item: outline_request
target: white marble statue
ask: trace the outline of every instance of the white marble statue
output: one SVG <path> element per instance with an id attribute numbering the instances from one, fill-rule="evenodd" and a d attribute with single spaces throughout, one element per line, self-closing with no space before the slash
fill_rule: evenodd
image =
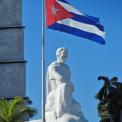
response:
<path id="1" fill-rule="evenodd" d="M 71 81 L 71 74 L 70 69 L 65 63 L 65 61 L 68 55 L 68 50 L 65 48 L 58 48 L 56 52 L 57 60 L 53 62 L 53 63 L 49 65 L 47 72 L 47 93 L 46 108 L 46 122 L 88 122 L 84 117 L 80 107 L 79 103 L 75 101 L 72 95 L 73 90 L 74 92 L 74 87 Z"/>

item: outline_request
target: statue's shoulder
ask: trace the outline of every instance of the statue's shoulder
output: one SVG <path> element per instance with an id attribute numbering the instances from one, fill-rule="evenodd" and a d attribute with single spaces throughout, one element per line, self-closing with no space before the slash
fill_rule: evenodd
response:
<path id="1" fill-rule="evenodd" d="M 69 66 L 66 64 L 61 65 L 63 66 L 60 65 L 55 61 L 51 63 L 48 67 L 48 71 L 53 70 L 51 69 L 56 69 L 60 67 L 61 69 L 61 67 L 67 69 L 65 70 L 70 70 Z"/>
<path id="2" fill-rule="evenodd" d="M 48 67 L 48 71 L 49 70 L 58 66 L 58 63 L 56 61 L 52 62 Z"/>

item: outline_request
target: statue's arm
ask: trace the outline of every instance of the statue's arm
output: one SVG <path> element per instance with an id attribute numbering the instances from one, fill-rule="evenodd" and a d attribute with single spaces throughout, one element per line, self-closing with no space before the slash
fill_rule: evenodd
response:
<path id="1" fill-rule="evenodd" d="M 64 76 L 60 73 L 58 72 L 60 71 L 56 71 L 58 70 L 54 67 L 53 69 L 52 67 L 52 75 L 56 81 L 57 85 L 61 83 L 67 83 L 68 82 L 65 76 Z"/>
<path id="2" fill-rule="evenodd" d="M 47 88 L 47 93 L 49 94 L 52 90 L 56 89 L 56 83 L 54 78 L 52 74 L 52 68 L 50 67 L 48 67 L 46 80 L 47 84 L 46 82 Z"/>

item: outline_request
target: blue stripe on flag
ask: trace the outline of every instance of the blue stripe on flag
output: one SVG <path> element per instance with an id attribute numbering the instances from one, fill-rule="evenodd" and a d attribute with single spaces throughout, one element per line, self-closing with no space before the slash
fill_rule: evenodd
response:
<path id="1" fill-rule="evenodd" d="M 86 38 L 94 41 L 101 44 L 105 44 L 105 40 L 100 36 L 96 34 L 90 33 L 79 29 L 64 25 L 57 23 L 54 24 L 48 27 L 55 30 L 57 30 L 65 32 L 78 36 Z"/>
<path id="2" fill-rule="evenodd" d="M 73 20 L 78 21 L 84 23 L 93 25 L 97 27 L 102 31 L 104 31 L 104 27 L 101 25 L 92 20 L 85 16 L 80 15 L 72 13 L 74 17 L 72 17 Z"/>
<path id="3" fill-rule="evenodd" d="M 98 23 L 100 23 L 99 18 L 91 16 L 85 14 L 87 17 Z"/>
<path id="4" fill-rule="evenodd" d="M 93 21 L 98 22 L 96 23 L 100 23 L 99 18 L 88 15 L 84 14 L 84 16 L 85 16 Z M 62 2 L 63 2 L 72 6 L 73 7 L 72 5 L 65 0 L 56 0 Z"/>
<path id="5" fill-rule="evenodd" d="M 66 0 L 56 0 L 62 2 L 69 4 Z"/>

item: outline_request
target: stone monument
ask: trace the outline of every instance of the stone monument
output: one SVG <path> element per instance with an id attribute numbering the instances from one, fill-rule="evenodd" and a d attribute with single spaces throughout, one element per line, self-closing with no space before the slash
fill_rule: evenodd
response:
<path id="1" fill-rule="evenodd" d="M 25 91 L 26 87 L 25 83 L 25 65 L 26 61 L 24 59 L 24 28 L 22 25 L 22 0 L 0 0 L 0 99 L 1 97 L 8 98 L 12 98 L 15 96 L 20 96 L 25 97 Z"/>
<path id="2" fill-rule="evenodd" d="M 46 122 L 88 122 L 84 117 L 83 113 L 81 112 L 81 108 L 79 103 L 75 101 L 72 95 L 73 91 L 74 91 L 74 87 L 72 82 L 71 81 L 71 74 L 70 69 L 65 63 L 65 61 L 68 55 L 68 50 L 65 48 L 58 48 L 56 52 L 57 60 L 53 62 L 53 63 L 49 65 L 47 72 L 47 92 L 46 109 L 45 107 L 46 114 L 45 112 L 46 118 Z"/>

